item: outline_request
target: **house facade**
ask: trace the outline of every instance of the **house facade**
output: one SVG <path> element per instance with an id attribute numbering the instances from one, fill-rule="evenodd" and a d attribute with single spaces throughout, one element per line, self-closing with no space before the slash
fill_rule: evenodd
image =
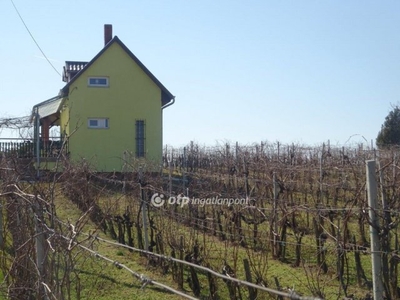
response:
<path id="1" fill-rule="evenodd" d="M 122 42 L 117 36 L 113 37 L 111 25 L 105 25 L 105 46 L 90 62 L 72 61 L 67 61 L 63 73 L 63 80 L 67 83 L 61 90 L 58 96 L 34 106 L 32 116 L 35 126 L 36 137 L 46 144 L 51 144 L 49 136 L 49 128 L 55 125 L 60 126 L 60 133 L 63 141 L 67 141 L 67 151 L 70 161 L 75 162 L 85 159 L 98 171 L 103 172 L 123 171 L 127 156 L 140 158 L 161 163 L 163 139 L 163 110 L 174 103 L 174 97 Z"/>

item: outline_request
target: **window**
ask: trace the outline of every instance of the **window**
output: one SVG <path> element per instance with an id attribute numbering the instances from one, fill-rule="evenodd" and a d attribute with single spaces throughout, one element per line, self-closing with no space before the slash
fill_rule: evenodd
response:
<path id="1" fill-rule="evenodd" d="M 143 120 L 136 120 L 136 157 L 145 157 L 145 121 Z"/>
<path id="2" fill-rule="evenodd" d="M 92 118 L 88 119 L 88 128 L 95 129 L 105 129 L 109 128 L 109 122 L 108 118 Z"/>
<path id="3" fill-rule="evenodd" d="M 98 127 L 98 120 L 96 119 L 93 119 L 89 120 L 89 127 Z"/>
<path id="4" fill-rule="evenodd" d="M 109 85 L 109 78 L 107 77 L 89 77 L 88 80 L 88 86 L 93 87 L 108 87 Z"/>

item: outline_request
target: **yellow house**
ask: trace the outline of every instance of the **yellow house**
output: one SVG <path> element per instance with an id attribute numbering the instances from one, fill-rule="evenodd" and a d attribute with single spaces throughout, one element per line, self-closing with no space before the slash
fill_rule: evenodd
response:
<path id="1" fill-rule="evenodd" d="M 175 103 L 174 97 L 164 86 L 122 42 L 117 36 L 112 37 L 112 25 L 105 25 L 104 30 L 105 46 L 90 62 L 72 61 L 66 61 L 63 73 L 63 80 L 67 83 L 61 90 L 58 96 L 38 104 L 33 107 L 32 119 L 35 123 L 35 138 L 42 141 L 36 152 L 37 156 L 37 163 L 41 163 L 39 153 L 59 153 L 53 150 L 62 145 L 51 141 L 48 130 L 54 125 L 59 125 L 64 148 L 70 160 L 77 162 L 85 158 L 97 171 L 104 172 L 122 171 L 127 156 L 142 157 L 155 162 L 161 162 L 163 139 L 162 131 L 163 115 L 163 109 Z"/>

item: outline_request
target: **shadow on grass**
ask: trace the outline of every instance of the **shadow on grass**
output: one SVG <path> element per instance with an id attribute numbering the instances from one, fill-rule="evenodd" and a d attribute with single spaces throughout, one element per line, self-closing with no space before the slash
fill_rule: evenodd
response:
<path id="1" fill-rule="evenodd" d="M 121 282 L 112 277 L 105 274 L 101 274 L 94 272 L 89 271 L 76 268 L 75 270 L 81 273 L 86 275 L 98 277 L 102 279 L 106 280 L 115 284 L 119 284 L 127 288 L 132 288 L 141 289 L 142 285 L 138 283 L 133 283 Z M 170 295 L 174 295 L 174 293 L 172 293 L 162 288 L 149 284 L 150 285 L 146 285 L 145 289 L 148 289 L 158 293 L 168 294 Z M 138 280 L 135 276 L 134 279 L 138 282 L 139 282 L 139 278 Z"/>

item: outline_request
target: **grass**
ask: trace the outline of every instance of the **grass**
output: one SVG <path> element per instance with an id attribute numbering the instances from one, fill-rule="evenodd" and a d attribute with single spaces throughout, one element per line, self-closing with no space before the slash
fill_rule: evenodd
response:
<path id="1" fill-rule="evenodd" d="M 177 222 L 156 211 L 152 211 L 156 226 L 166 240 L 179 240 L 180 235 L 184 237 L 185 243 L 185 248 L 190 250 L 196 239 L 203 248 L 202 255 L 207 263 L 216 271 L 220 271 L 224 260 L 233 266 L 239 279 L 245 279 L 244 272 L 243 259 L 249 258 L 253 263 L 253 281 L 255 269 L 259 271 L 270 288 L 277 289 L 275 277 L 283 289 L 294 288 L 297 292 L 307 296 L 315 295 L 318 289 L 326 295 L 326 299 L 337 299 L 339 291 L 339 283 L 336 277 L 336 244 L 330 239 L 326 245 L 328 254 L 327 259 L 329 270 L 326 275 L 320 274 L 316 265 L 315 240 L 312 234 L 304 236 L 303 243 L 302 258 L 305 265 L 295 268 L 291 266 L 293 252 L 288 252 L 287 259 L 284 263 L 269 257 L 264 253 L 256 252 L 239 246 L 237 242 L 222 241 L 218 238 Z M 183 299 L 162 289 L 149 285 L 142 289 L 140 282 L 124 269 L 119 269 L 109 263 L 77 248 L 74 251 L 78 258 L 72 277 L 73 290 L 77 288 L 82 299 L 98 299 L 102 300 L 121 299 Z M 138 273 L 144 274 L 152 279 L 178 289 L 170 274 L 162 275 L 158 268 L 149 266 L 146 259 L 137 253 L 133 253 L 123 248 L 96 241 L 93 247 L 98 253 L 124 264 Z M 57 187 L 55 199 L 56 212 L 59 219 L 74 224 L 82 217 L 82 212 L 64 196 Z M 123 196 L 117 193 L 107 192 L 99 201 L 102 208 L 113 209 L 113 213 L 118 214 L 122 213 L 127 205 L 134 207 L 135 198 Z M 355 280 L 354 261 L 348 252 L 349 270 L 352 274 L 348 292 L 358 297 L 365 296 L 369 289 L 357 287 Z M 111 239 L 105 235 L 89 219 L 83 219 L 82 232 L 96 232 L 100 237 Z M 203 297 L 208 296 L 208 282 L 206 274 L 198 272 Z M 218 279 L 218 293 L 221 299 L 228 299 L 229 295 L 226 285 L 222 280 Z M 365 273 L 371 275 L 369 255 L 363 255 L 362 261 Z M 289 228 L 288 233 L 287 244 L 292 245 L 296 243 L 293 234 Z M 258 299 L 271 299 L 270 295 L 260 291 Z M 242 295 L 246 298 L 248 292 L 246 287 L 241 287 Z M 185 281 L 184 289 L 190 293 L 190 286 Z M 269 247 L 268 236 L 265 236 L 265 246 Z M 189 270 L 185 267 L 185 280 L 189 274 Z M 264 223 L 264 231 L 267 232 L 267 223 Z M 71 299 L 77 299 L 73 291 Z"/>
<path id="2" fill-rule="evenodd" d="M 140 282 L 124 269 L 119 269 L 105 261 L 94 257 L 87 253 L 82 253 L 82 258 L 76 267 L 76 271 L 80 280 L 80 292 L 83 299 L 97 299 L 101 300 L 122 299 L 136 299 L 140 300 L 155 299 L 159 298 L 171 300 L 182 298 L 152 285 L 148 285 L 142 290 Z M 127 250 L 121 249 L 114 246 L 98 242 L 93 245 L 97 252 L 102 255 L 126 265 L 133 270 L 138 273 L 144 274 L 150 278 L 159 282 L 176 287 L 174 283 L 157 272 L 153 272 L 147 268 L 143 257 L 136 253 L 132 253 Z M 81 217 L 81 211 L 67 199 L 61 196 L 57 196 L 55 202 L 58 217 L 62 220 L 69 220 L 72 224 Z M 97 230 L 96 226 L 88 220 L 82 231 L 87 232 Z M 100 237 L 109 238 L 99 231 L 97 231 Z"/>

